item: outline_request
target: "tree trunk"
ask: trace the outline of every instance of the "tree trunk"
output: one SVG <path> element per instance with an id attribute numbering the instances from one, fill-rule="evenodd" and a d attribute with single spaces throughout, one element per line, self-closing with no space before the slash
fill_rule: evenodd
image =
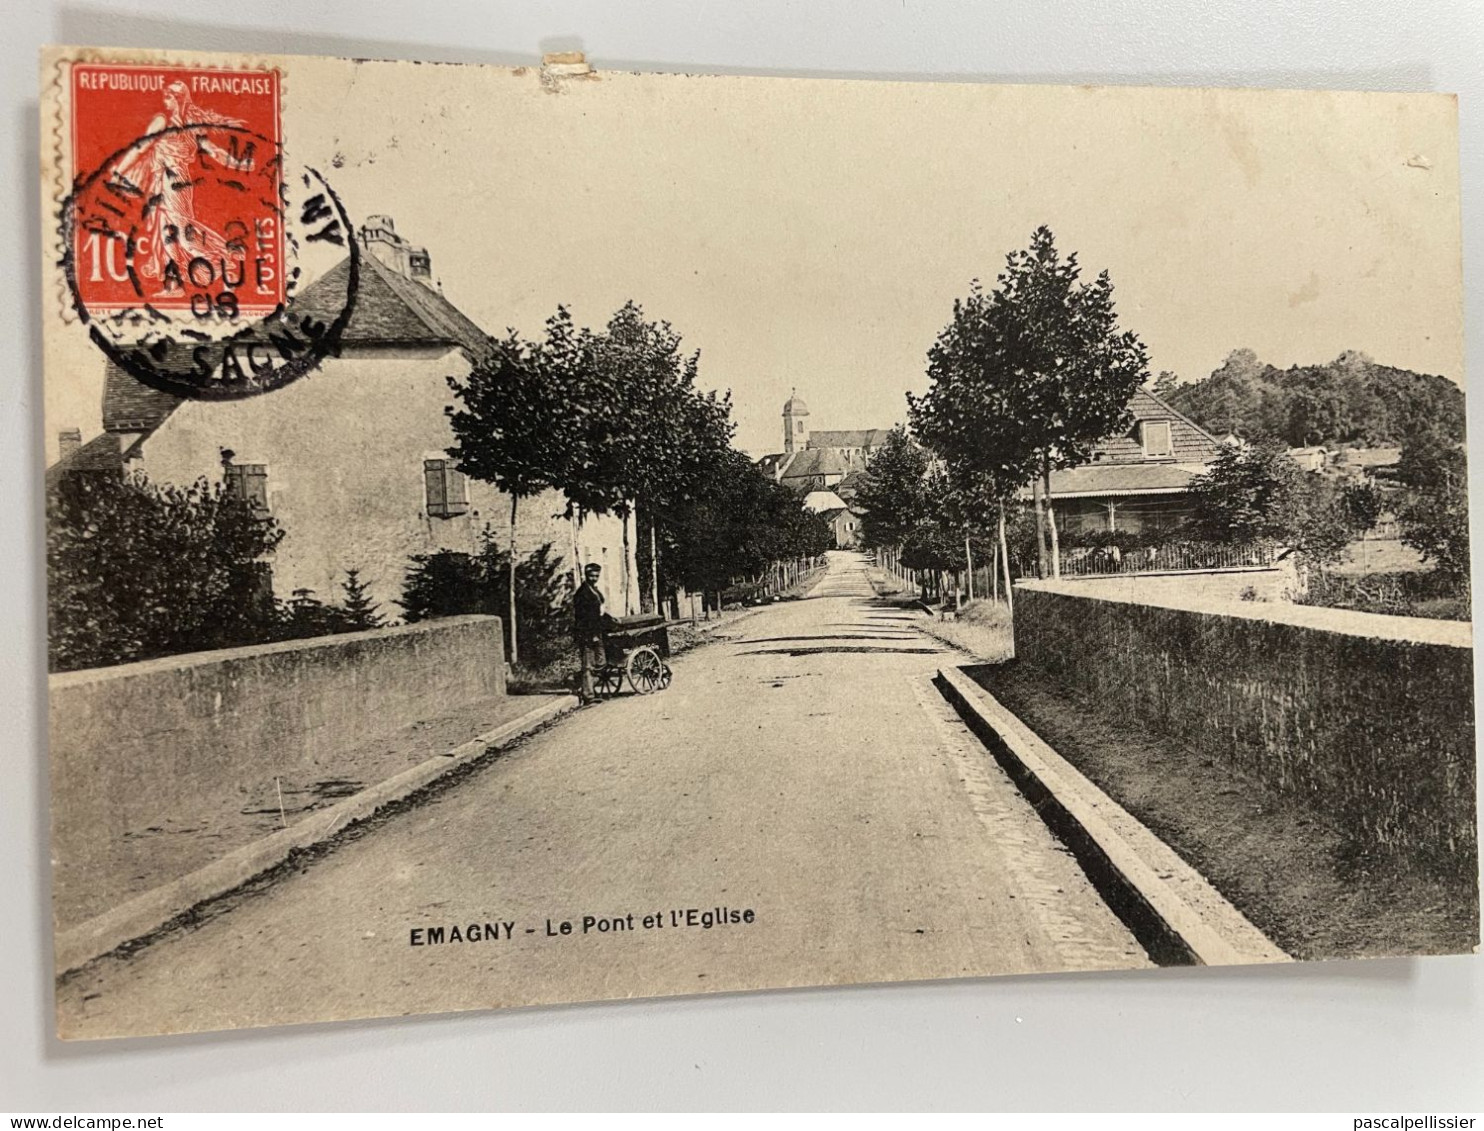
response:
<path id="1" fill-rule="evenodd" d="M 1047 574 L 1047 548 L 1044 523 L 1045 502 L 1042 481 L 1038 476 L 1032 487 L 1035 513 L 1035 520 L 1037 539 L 1037 576 L 1044 578 Z"/>
<path id="2" fill-rule="evenodd" d="M 1059 539 L 1051 497 L 1050 480 L 1050 461 L 1049 456 L 1043 466 L 1043 491 L 1045 502 L 1045 512 L 1051 547 L 1051 574 L 1053 579 L 1060 580 Z"/>
<path id="3" fill-rule="evenodd" d="M 509 555 L 509 579 L 510 661 L 512 665 L 518 662 L 518 641 L 516 607 L 516 540 L 517 518 L 519 496 L 511 494 L 511 525 Z"/>
<path id="4" fill-rule="evenodd" d="M 663 608 L 660 601 L 659 563 L 657 544 L 656 521 L 651 513 L 649 527 L 653 599 L 656 613 L 663 615 Z"/>
<path id="5" fill-rule="evenodd" d="M 966 555 L 967 599 L 971 603 L 974 599 L 973 572 L 974 568 L 970 538 L 966 531 L 964 542 Z"/>
<path id="6" fill-rule="evenodd" d="M 992 601 L 997 604 L 999 599 L 999 546 L 997 541 L 992 544 L 990 579 Z"/>
<path id="7" fill-rule="evenodd" d="M 1002 501 L 999 508 L 998 529 L 999 550 L 1003 571 L 1006 598 L 1008 610 L 1013 617 L 1013 588 L 1008 553 L 1004 505 Z"/>
<path id="8" fill-rule="evenodd" d="M 624 615 L 627 616 L 633 613 L 630 575 L 631 571 L 631 553 L 630 520 L 632 516 L 632 507 L 625 502 L 622 517 L 622 559 L 623 581 Z"/>
<path id="9" fill-rule="evenodd" d="M 573 506 L 569 519 L 569 529 L 572 554 L 571 558 L 572 564 L 571 571 L 573 591 L 580 586 L 582 580 L 583 564 L 580 557 L 579 536 L 579 522 L 577 509 Z"/>

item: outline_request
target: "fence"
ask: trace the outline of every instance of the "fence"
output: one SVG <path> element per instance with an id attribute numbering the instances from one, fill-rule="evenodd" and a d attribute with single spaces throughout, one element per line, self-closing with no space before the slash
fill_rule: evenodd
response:
<path id="1" fill-rule="evenodd" d="M 811 556 L 789 560 L 775 561 L 754 578 L 734 579 L 731 584 L 714 594 L 715 607 L 723 609 L 730 607 L 757 605 L 806 588 L 825 568 L 823 557 Z M 705 611 L 708 616 L 714 605 L 708 601 Z"/>
<path id="2" fill-rule="evenodd" d="M 1277 560 L 1276 548 L 1266 545 L 1237 545 L 1213 543 L 1184 542 L 1124 550 L 1115 546 L 1077 547 L 1063 548 L 1061 555 L 1061 572 L 1063 576 L 1113 576 L 1137 573 L 1262 569 L 1271 568 Z"/>
<path id="3" fill-rule="evenodd" d="M 901 582 L 903 586 L 923 594 L 930 600 L 949 600 L 956 594 L 963 598 L 987 599 L 997 596 L 1000 601 L 1005 600 L 1005 581 L 1001 567 L 996 567 L 990 564 L 976 565 L 975 570 L 943 571 L 918 570 L 903 566 L 896 552 L 890 548 L 880 548 L 874 551 L 876 566 Z M 1012 576 L 1019 578 L 1012 556 Z"/>

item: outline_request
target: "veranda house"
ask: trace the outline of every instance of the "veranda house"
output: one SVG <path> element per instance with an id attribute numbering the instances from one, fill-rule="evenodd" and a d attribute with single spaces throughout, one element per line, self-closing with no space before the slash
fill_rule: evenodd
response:
<path id="1" fill-rule="evenodd" d="M 1090 461 L 1078 467 L 1054 471 L 1050 477 L 1050 495 L 1059 534 L 1076 542 L 1077 536 L 1105 532 L 1141 533 L 1176 530 L 1192 513 L 1191 486 L 1223 450 L 1223 443 L 1149 391 L 1139 390 L 1128 405 L 1134 419 L 1126 429 L 1099 442 Z"/>

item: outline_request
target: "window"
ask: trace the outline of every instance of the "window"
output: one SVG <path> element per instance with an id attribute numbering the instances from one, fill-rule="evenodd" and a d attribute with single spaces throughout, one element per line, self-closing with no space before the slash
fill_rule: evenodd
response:
<path id="1" fill-rule="evenodd" d="M 267 465 L 261 464 L 225 463 L 224 468 L 224 482 L 228 493 L 234 497 L 246 501 L 253 512 L 262 517 L 269 513 L 267 486 Z"/>
<path id="2" fill-rule="evenodd" d="M 454 461 L 447 459 L 425 459 L 424 466 L 427 514 L 431 517 L 447 518 L 465 514 L 469 509 L 467 482 L 463 473 L 458 470 Z"/>
<path id="3" fill-rule="evenodd" d="M 1159 421 L 1147 420 L 1142 422 L 1142 439 L 1145 458 L 1159 458 L 1168 457 L 1173 454 L 1170 422 L 1166 420 Z"/>

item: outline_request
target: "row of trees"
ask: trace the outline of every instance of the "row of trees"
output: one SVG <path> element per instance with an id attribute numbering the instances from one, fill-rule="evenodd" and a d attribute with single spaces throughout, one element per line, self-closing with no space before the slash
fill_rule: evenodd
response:
<path id="1" fill-rule="evenodd" d="M 515 528 L 521 502 L 551 488 L 564 493 L 571 517 L 614 514 L 622 520 L 625 585 L 634 555 L 631 528 L 647 541 L 648 584 L 643 603 L 658 610 L 665 589 L 678 583 L 693 591 L 717 590 L 739 574 L 761 571 L 772 560 L 821 554 L 830 536 L 824 522 L 801 512 L 797 498 L 761 473 L 732 444 L 731 396 L 697 389 L 699 354 L 684 352 L 681 338 L 668 323 L 647 320 L 639 306 L 629 301 L 599 330 L 577 327 L 565 306 L 548 320 L 542 337 L 526 341 L 512 330 L 504 339 L 491 339 L 466 376 L 448 378 L 457 403 L 448 409 L 455 442 L 449 453 L 467 476 L 492 484 L 511 498 L 511 540 L 507 562 L 516 561 Z M 511 660 L 519 659 L 519 577 L 507 589 Z"/>
<path id="2" fill-rule="evenodd" d="M 975 282 L 928 353 L 929 390 L 908 400 L 912 435 L 899 426 L 872 460 L 858 498 L 866 547 L 891 547 L 902 564 L 922 571 L 972 570 L 976 556 L 995 554 L 1004 565 L 1021 556 L 1015 534 L 1027 537 L 1019 502 L 1031 488 L 1037 571 L 1059 577 L 1061 548 L 1050 498 L 1050 474 L 1088 461 L 1097 442 L 1129 426 L 1128 403 L 1149 377 L 1146 349 L 1136 336 L 1118 326 L 1108 274 L 1083 282 L 1075 254 L 1061 257 L 1049 228 L 1035 231 L 1028 249 L 1011 253 L 993 291 Z M 1374 526 L 1388 499 L 1369 479 L 1345 482 L 1303 471 L 1286 453 L 1285 439 L 1370 437 L 1353 418 L 1359 406 L 1375 413 L 1372 433 L 1406 432 L 1396 501 L 1404 539 L 1447 576 L 1465 577 L 1468 559 L 1460 394 L 1449 382 L 1376 366 L 1359 355 L 1344 355 L 1332 366 L 1278 373 L 1240 352 L 1204 385 L 1176 389 L 1173 374 L 1160 374 L 1154 390 L 1177 399 L 1182 390 L 1210 425 L 1212 407 L 1239 391 L 1246 409 L 1281 411 L 1282 425 L 1257 443 L 1227 449 L 1193 485 L 1193 518 L 1167 538 L 1220 543 L 1268 543 L 1317 563 L 1335 561 L 1353 539 Z"/>
<path id="3" fill-rule="evenodd" d="M 975 281 L 967 297 L 955 302 L 951 320 L 928 353 L 928 393 L 908 398 L 912 432 L 935 457 L 931 459 L 900 429 L 872 461 L 859 500 L 866 512 L 862 536 L 867 547 L 895 546 L 907 565 L 918 559 L 928 569 L 971 567 L 975 549 L 997 546 L 1006 562 L 1006 512 L 1025 488 L 1033 488 L 1040 572 L 1060 575 L 1060 546 L 1048 489 L 1052 471 L 1086 462 L 1095 443 L 1128 424 L 1127 403 L 1149 376 L 1146 349 L 1133 333 L 1119 329 L 1108 273 L 1083 282 L 1075 253 L 1062 258 L 1048 227 L 1035 230 L 1029 248 L 1011 253 L 992 291 Z"/>
<path id="4" fill-rule="evenodd" d="M 816 556 L 832 543 L 828 526 L 733 447 L 729 396 L 696 389 L 698 361 L 668 324 L 648 320 L 629 302 L 600 331 L 578 328 L 563 307 L 547 322 L 543 336 L 527 341 L 514 334 L 488 341 L 466 377 L 449 379 L 457 402 L 447 410 L 455 442 L 450 451 L 467 475 L 493 484 L 511 497 L 511 542 L 500 548 L 486 529 L 474 553 L 444 552 L 412 559 L 400 603 L 406 620 L 473 611 L 504 616 L 510 657 L 519 659 L 521 627 L 532 626 L 535 661 L 545 662 L 568 641 L 567 585 L 550 545 L 521 559 L 513 540 L 520 505 L 550 487 L 564 492 L 573 516 L 611 513 L 623 519 L 626 586 L 635 524 L 647 543 L 645 604 L 658 609 L 662 594 L 677 585 L 699 592 L 721 591 L 736 579 L 761 575 L 776 561 Z M 372 603 L 357 571 L 351 570 L 338 593 L 323 597 L 305 589 L 275 601 L 271 579 L 271 557 L 286 533 L 276 520 L 206 479 L 186 487 L 152 485 L 141 477 L 99 474 L 69 476 L 52 495 L 48 522 L 52 663 L 58 670 L 378 626 L 390 618 Z"/>

